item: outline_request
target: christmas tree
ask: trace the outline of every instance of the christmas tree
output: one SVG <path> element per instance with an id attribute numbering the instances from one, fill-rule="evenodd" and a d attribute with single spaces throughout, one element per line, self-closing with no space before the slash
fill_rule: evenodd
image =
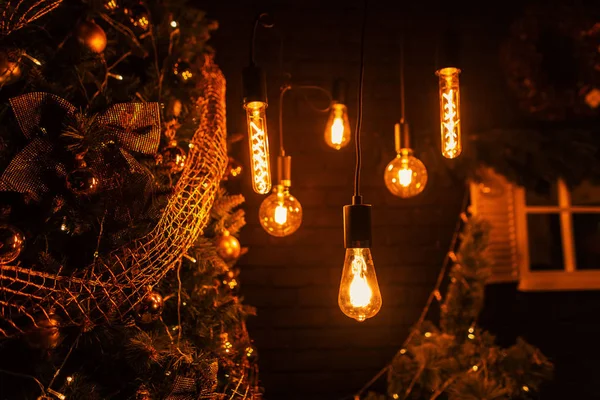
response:
<path id="1" fill-rule="evenodd" d="M 225 181 L 241 172 L 229 164 L 225 125 L 225 81 L 206 42 L 217 24 L 183 1 L 93 0 L 11 0 L 0 3 L 0 219 L 0 399 L 260 399 L 255 352 L 245 327 L 245 319 L 255 311 L 240 300 L 235 262 L 244 250 L 235 236 L 244 224 L 243 196 L 227 194 Z"/>
<path id="2" fill-rule="evenodd" d="M 443 299 L 439 287 L 445 276 L 445 267 L 441 271 L 439 280 L 421 317 L 390 364 L 383 369 L 382 373 L 387 372 L 387 395 L 370 392 L 364 398 L 368 400 L 405 399 L 435 399 L 466 400 L 523 399 L 536 398 L 542 383 L 552 376 L 553 366 L 538 349 L 520 338 L 510 348 L 503 348 L 495 343 L 495 337 L 476 323 L 483 306 L 485 283 L 491 272 L 485 251 L 487 246 L 489 228 L 485 221 L 463 214 L 461 218 L 463 226 L 462 233 L 453 240 L 453 246 L 458 246 L 458 252 L 451 251 L 447 258 L 452 265 L 449 274 L 450 281 Z M 424 319 L 434 299 L 441 303 L 439 325 Z"/>

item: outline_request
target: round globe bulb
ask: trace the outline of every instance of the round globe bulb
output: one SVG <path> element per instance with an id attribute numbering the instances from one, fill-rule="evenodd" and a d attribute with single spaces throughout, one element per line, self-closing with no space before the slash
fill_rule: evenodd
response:
<path id="1" fill-rule="evenodd" d="M 412 197 L 422 192 L 426 185 L 428 176 L 426 168 L 422 162 L 411 154 L 413 154 L 411 149 L 403 148 L 400 152 L 386 167 L 384 175 L 384 180 L 387 188 L 393 195 L 404 198 Z"/>
<path id="2" fill-rule="evenodd" d="M 263 200 L 259 210 L 259 219 L 262 226 L 266 232 L 273 236 L 280 237 L 287 236 L 295 232 L 300 226 L 302 222 L 302 208 L 300 202 L 293 196 L 289 193 L 289 188 L 282 185 L 278 185 L 273 188 L 273 193 Z"/>

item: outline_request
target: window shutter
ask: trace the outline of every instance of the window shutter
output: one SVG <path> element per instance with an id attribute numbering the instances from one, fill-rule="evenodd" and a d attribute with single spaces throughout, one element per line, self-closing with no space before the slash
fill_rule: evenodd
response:
<path id="1" fill-rule="evenodd" d="M 509 182 L 502 176 L 491 169 L 487 168 L 484 174 L 487 178 L 484 183 L 470 182 L 470 188 L 472 212 L 488 222 L 490 226 L 489 244 L 487 254 L 492 263 L 492 273 L 487 283 L 516 282 L 518 279 L 518 264 L 516 234 L 515 195 L 515 186 Z"/>

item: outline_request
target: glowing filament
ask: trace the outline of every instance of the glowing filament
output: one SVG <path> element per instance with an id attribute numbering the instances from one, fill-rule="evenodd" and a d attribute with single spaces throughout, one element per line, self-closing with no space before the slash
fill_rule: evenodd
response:
<path id="1" fill-rule="evenodd" d="M 252 102 L 246 105 L 250 152 L 250 158 L 253 188 L 256 193 L 265 194 L 269 192 L 271 188 L 270 163 L 269 158 L 268 137 L 266 128 L 265 107 L 265 103 L 259 102 Z"/>
<path id="2" fill-rule="evenodd" d="M 344 129 L 344 124 L 343 119 L 338 117 L 334 119 L 331 130 L 331 141 L 334 145 L 338 146 L 342 143 L 343 139 Z"/>
<path id="3" fill-rule="evenodd" d="M 441 133 L 441 147 L 442 155 L 447 158 L 455 158 L 462 152 L 461 141 L 460 108 L 459 69 L 455 68 L 443 68 L 437 72 L 439 79 L 440 113 Z"/>
<path id="4" fill-rule="evenodd" d="M 282 225 L 286 223 L 287 221 L 287 209 L 286 207 L 282 205 L 278 205 L 275 210 L 274 219 L 274 220 L 277 224 Z"/>
<path id="5" fill-rule="evenodd" d="M 349 294 L 350 302 L 353 307 L 365 307 L 370 304 L 373 295 L 372 290 L 367 281 L 366 276 L 367 266 L 364 259 L 360 256 L 353 259 L 352 264 L 352 270 L 353 278 L 349 288 Z"/>
<path id="6" fill-rule="evenodd" d="M 412 179 L 413 171 L 407 167 L 405 165 L 403 168 L 398 171 L 398 176 L 399 182 L 401 186 L 406 187 L 410 185 L 412 181 Z"/>

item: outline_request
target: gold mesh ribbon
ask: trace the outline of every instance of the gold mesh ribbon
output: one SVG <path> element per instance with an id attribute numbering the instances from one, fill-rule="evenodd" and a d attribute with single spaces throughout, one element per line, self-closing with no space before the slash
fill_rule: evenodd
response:
<path id="1" fill-rule="evenodd" d="M 199 376 L 195 377 L 187 377 L 179 375 L 176 378 L 171 392 L 165 400 L 215 400 L 216 398 L 218 362 L 215 360 L 209 363 L 202 363 L 204 367 L 200 367 L 198 373 Z"/>
<path id="2" fill-rule="evenodd" d="M 186 165 L 162 215 L 154 229 L 147 235 L 99 259 L 82 271 L 72 275 L 36 271 L 29 266 L 11 265 L 0 265 L 0 335 L 9 335 L 23 331 L 18 319 L 23 317 L 30 321 L 36 321 L 35 315 L 59 314 L 64 324 L 83 325 L 86 329 L 105 322 L 124 319 L 142 299 L 148 287 L 156 286 L 167 272 L 178 263 L 197 239 L 208 222 L 210 210 L 227 164 L 225 112 L 225 78 L 210 56 L 206 56 L 199 85 L 200 97 L 196 100 L 200 111 L 199 125 L 192 139 Z"/>

